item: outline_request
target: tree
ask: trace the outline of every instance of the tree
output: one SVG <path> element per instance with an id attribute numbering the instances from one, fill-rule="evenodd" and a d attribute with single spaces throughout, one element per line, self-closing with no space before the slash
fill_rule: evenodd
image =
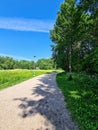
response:
<path id="1" fill-rule="evenodd" d="M 9 57 L 4 57 L 0 56 L 0 69 L 33 69 L 34 67 L 34 61 L 20 60 L 21 61 L 15 60 L 13 58 Z"/>
<path id="2" fill-rule="evenodd" d="M 89 64 L 87 65 L 89 66 L 92 60 L 90 57 L 91 55 L 95 57 L 95 51 L 98 46 L 98 23 L 98 4 L 97 0 L 88 0 L 90 1 L 85 0 L 81 0 L 80 3 L 77 3 L 77 0 L 65 0 L 61 5 L 60 10 L 57 17 L 53 30 L 50 31 L 50 36 L 51 40 L 55 43 L 52 47 L 54 61 L 56 62 L 58 66 L 71 73 L 72 69 L 74 71 L 79 71 L 77 72 L 84 70 L 85 63 Z M 87 67 L 86 66 L 85 71 L 88 69 L 90 73 L 91 72 L 89 68 Z M 86 60 L 87 60 L 90 59 L 91 61 L 87 63 Z M 93 54 L 94 52 L 94 56 Z"/>
<path id="3" fill-rule="evenodd" d="M 43 69 L 48 70 L 49 69 L 53 69 L 54 64 L 52 59 L 39 59 L 36 64 L 36 65 L 39 69 Z"/>
<path id="4" fill-rule="evenodd" d="M 59 10 L 58 14 L 55 25 L 54 24 L 54 29 L 50 31 L 50 37 L 53 42 L 55 42 L 56 45 L 53 48 L 53 56 L 58 65 L 66 71 L 67 70 L 69 70 L 70 74 L 72 71 L 72 48 L 75 43 L 75 35 L 74 31 L 75 33 L 74 22 L 74 16 L 77 11 L 76 5 L 74 4 L 76 4 L 75 0 L 65 0 L 67 1 L 63 1 L 65 2 L 61 4 L 60 12 Z M 67 60 L 67 65 L 66 63 Z"/>
<path id="5" fill-rule="evenodd" d="M 85 14 L 89 13 L 90 15 L 90 20 L 91 18 L 93 22 L 91 26 L 89 26 L 90 29 L 89 34 L 90 32 L 90 37 L 89 38 L 93 40 L 94 46 L 98 46 L 98 21 L 97 23 L 98 19 L 98 0 L 88 0 L 90 1 L 84 0 L 80 0 L 80 5 L 82 9 L 85 13 Z"/>
<path id="6" fill-rule="evenodd" d="M 4 57 L 0 57 L 0 68 L 3 69 L 13 69 L 14 61 L 14 59 L 10 57 L 6 57 L 8 56 Z"/>
<path id="7" fill-rule="evenodd" d="M 88 53 L 86 53 L 85 58 L 84 56 L 83 70 L 85 69 L 86 71 L 91 73 L 95 73 L 97 72 L 98 74 L 98 71 L 94 71 L 96 70 L 95 67 L 95 65 L 97 69 L 97 66 L 96 65 L 98 64 L 97 62 L 98 58 L 97 60 L 98 54 L 98 50 L 97 52 L 98 46 L 98 0 L 88 0 L 90 1 L 85 0 L 81 0 L 80 5 L 82 9 L 84 12 L 84 14 L 89 14 L 90 18 L 89 16 L 89 21 L 91 21 L 88 25 L 88 32 L 87 30 L 88 38 L 86 34 L 86 40 L 89 39 L 87 43 L 86 41 L 87 44 L 90 43 L 89 49 Z M 87 52 L 88 48 L 86 47 L 85 51 L 86 49 L 86 52 Z"/>

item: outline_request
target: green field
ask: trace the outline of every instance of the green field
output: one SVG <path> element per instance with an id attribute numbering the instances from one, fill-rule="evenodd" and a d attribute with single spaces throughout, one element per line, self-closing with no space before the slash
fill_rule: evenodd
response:
<path id="1" fill-rule="evenodd" d="M 0 70 L 0 89 L 3 89 L 16 84 L 26 80 L 33 77 L 43 74 L 50 73 L 54 72 L 56 70 Z"/>
<path id="2" fill-rule="evenodd" d="M 65 97 L 65 101 L 67 102 L 67 106 L 71 113 L 73 118 L 79 125 L 79 130 L 97 130 L 98 128 L 98 78 L 96 77 L 92 77 L 85 75 L 81 75 L 73 74 L 73 80 L 68 80 L 68 78 L 69 74 L 61 73 L 57 75 L 57 81 L 58 85 L 62 91 Z"/>

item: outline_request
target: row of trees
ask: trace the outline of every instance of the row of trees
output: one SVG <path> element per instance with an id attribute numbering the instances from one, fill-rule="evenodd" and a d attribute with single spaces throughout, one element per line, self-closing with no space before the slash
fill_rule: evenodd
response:
<path id="1" fill-rule="evenodd" d="M 0 69 L 47 69 L 45 70 L 49 69 L 53 69 L 54 68 L 54 64 L 52 59 L 40 59 L 35 63 L 34 61 L 20 60 L 16 60 L 11 57 L 4 57 L 0 56 Z"/>
<path id="2" fill-rule="evenodd" d="M 91 73 L 98 73 L 98 0 L 79 0 L 81 1 L 75 0 L 65 0 L 61 5 L 60 10 L 57 17 L 56 22 L 54 26 L 53 30 L 50 31 L 50 36 L 51 40 L 55 43 L 52 47 L 53 55 L 54 62 L 60 67 L 64 70 L 70 72 L 74 71 L 76 72 L 85 71 Z"/>

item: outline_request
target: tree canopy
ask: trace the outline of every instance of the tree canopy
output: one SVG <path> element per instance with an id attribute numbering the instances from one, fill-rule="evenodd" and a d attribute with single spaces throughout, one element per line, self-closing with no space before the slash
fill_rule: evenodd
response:
<path id="1" fill-rule="evenodd" d="M 7 57 L 0 56 L 0 69 L 5 69 L 3 70 L 12 69 L 45 69 L 43 70 L 52 69 L 54 68 L 54 64 L 53 60 L 49 58 L 47 59 L 39 59 L 37 62 L 24 60 L 16 60 L 11 57 L 5 56 Z"/>
<path id="2" fill-rule="evenodd" d="M 56 21 L 54 27 L 50 32 L 50 36 L 51 40 L 55 43 L 52 47 L 53 54 L 53 58 L 57 65 L 58 66 L 62 68 L 64 70 L 68 72 L 72 72 L 73 71 L 77 72 L 84 71 L 92 73 L 98 73 L 98 69 L 97 65 L 98 65 L 97 61 L 98 53 L 98 21 L 98 4 L 97 0 L 88 0 L 90 1 L 84 0 L 80 0 L 80 2 L 77 1 L 79 0 L 66 0 L 61 4 L 60 9 L 60 10 L 57 15 Z M 92 69 L 92 64 L 94 64 L 94 66 Z"/>

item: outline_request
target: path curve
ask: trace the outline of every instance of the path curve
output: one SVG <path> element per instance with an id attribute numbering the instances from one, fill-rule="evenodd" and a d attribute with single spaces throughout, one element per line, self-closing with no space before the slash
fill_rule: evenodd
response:
<path id="1" fill-rule="evenodd" d="M 56 73 L 52 74 L 47 74 L 39 76 L 29 80 L 25 81 L 22 83 L 15 85 L 14 86 L 1 91 L 0 92 L 0 130 L 78 130 L 76 126 L 72 121 L 70 117 L 69 113 L 66 108 L 66 104 L 64 102 L 64 98 L 61 92 L 57 86 L 55 79 L 56 75 Z"/>

